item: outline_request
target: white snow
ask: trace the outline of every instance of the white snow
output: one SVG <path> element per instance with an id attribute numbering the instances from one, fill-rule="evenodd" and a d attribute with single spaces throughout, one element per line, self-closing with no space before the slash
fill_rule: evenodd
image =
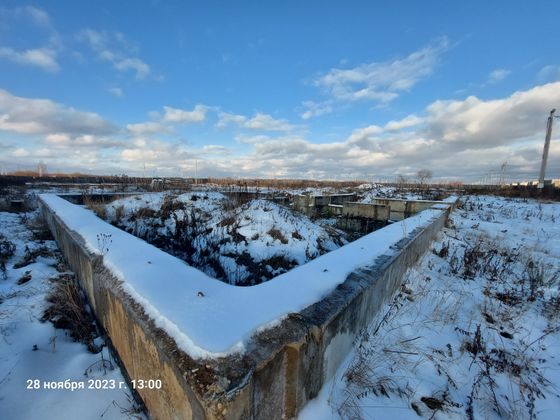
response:
<path id="1" fill-rule="evenodd" d="M 420 185 L 416 188 L 405 187 L 401 188 L 387 186 L 380 184 L 363 184 L 357 187 L 357 189 L 360 193 L 361 197 L 358 201 L 364 203 L 370 203 L 377 199 L 382 199 L 386 198 L 404 200 L 431 200 L 438 199 L 443 193 L 445 196 L 445 192 L 423 187 Z M 452 200 L 455 197 L 448 197 L 448 200 Z"/>
<path id="2" fill-rule="evenodd" d="M 99 370 L 102 353 L 96 354 L 89 353 L 85 345 L 74 341 L 68 336 L 65 330 L 55 329 L 52 323 L 39 321 L 47 304 L 45 298 L 52 286 L 50 279 L 60 274 L 56 269 L 57 260 L 54 256 L 40 257 L 34 262 L 20 269 L 13 268 L 14 263 L 21 260 L 27 246 L 31 251 L 41 246 L 53 253 L 58 252 L 54 241 L 39 243 L 25 226 L 22 217 L 34 217 L 38 214 L 26 213 L 22 215 L 0 212 L 0 233 L 16 245 L 15 255 L 7 261 L 5 280 L 0 272 L 0 419 L 42 419 L 46 420 L 73 419 L 123 419 L 123 410 L 129 410 L 133 404 L 129 391 L 125 389 L 85 389 L 81 390 L 47 389 L 43 387 L 44 382 L 56 382 L 68 380 L 86 383 L 91 379 L 114 380 L 117 384 L 125 381 L 115 362 L 104 347 L 102 356 L 116 367 L 112 370 Z M 17 280 L 28 270 L 33 277 L 27 283 L 18 285 Z M 40 389 L 28 389 L 28 380 L 40 380 Z M 86 377 L 84 373 L 89 366 L 93 368 Z M 140 413 L 134 413 L 139 418 L 144 418 Z M 98 337 L 96 344 L 101 344 Z"/>
<path id="3" fill-rule="evenodd" d="M 407 272 L 402 290 L 372 322 L 362 340 L 358 341 L 331 381 L 324 385 L 319 395 L 305 406 L 299 416 L 299 420 L 354 418 L 432 418 L 436 419 L 491 418 L 525 418 L 556 419 L 560 410 L 560 329 L 559 325 L 560 293 L 560 204 L 518 199 L 473 196 L 464 198 L 463 206 L 452 213 L 451 222 L 421 261 Z M 468 347 L 475 341 L 478 325 L 483 348 L 475 354 Z M 441 409 L 433 410 L 425 403 L 427 397 L 444 401 Z M 537 282 L 532 293 L 531 281 Z"/>
<path id="4" fill-rule="evenodd" d="M 270 281 L 251 287 L 238 287 L 221 282 L 186 264 L 182 261 L 99 219 L 90 210 L 74 205 L 55 195 L 45 194 L 40 197 L 72 229 L 81 234 L 91 252 L 102 253 L 97 238 L 99 233 L 111 235 L 112 242 L 104 258 L 104 263 L 123 283 L 124 289 L 143 306 L 149 315 L 174 338 L 182 349 L 195 358 L 214 357 L 241 351 L 254 332 L 279 320 L 290 313 L 298 312 L 324 297 L 346 278 L 349 273 L 358 268 L 372 264 L 378 256 L 392 252 L 390 247 L 417 227 L 426 226 L 435 217 L 441 215 L 442 210 L 430 209 L 403 221 L 388 226 L 277 277 Z M 198 296 L 198 292 L 202 292 L 204 296 Z"/>

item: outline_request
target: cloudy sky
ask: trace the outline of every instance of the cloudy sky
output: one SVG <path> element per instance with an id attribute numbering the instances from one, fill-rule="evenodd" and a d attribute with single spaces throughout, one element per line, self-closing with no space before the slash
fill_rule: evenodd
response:
<path id="1" fill-rule="evenodd" d="M 0 3 L 0 172 L 35 168 L 41 160 L 50 171 L 75 171 L 106 174 L 193 176 L 197 165 L 199 176 L 272 177 L 338 179 L 393 179 L 398 175 L 413 176 L 419 169 L 430 168 L 437 179 L 478 181 L 502 173 L 509 179 L 535 179 L 539 171 L 547 112 L 560 105 L 560 1 L 376 1 L 219 1 L 139 1 L 135 2 L 54 0 L 31 3 L 5 0 Z M 560 178 L 560 119 L 556 123 L 551 146 L 548 176 Z"/>

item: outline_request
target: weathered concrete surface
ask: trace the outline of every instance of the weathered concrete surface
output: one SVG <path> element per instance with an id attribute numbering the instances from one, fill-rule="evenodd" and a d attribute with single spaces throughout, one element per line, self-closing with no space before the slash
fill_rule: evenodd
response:
<path id="1" fill-rule="evenodd" d="M 399 221 L 417 213 L 442 203 L 442 201 L 416 200 L 393 199 L 387 198 L 378 198 L 373 200 L 374 204 L 384 205 L 390 207 L 390 220 Z"/>
<path id="2" fill-rule="evenodd" d="M 329 205 L 342 205 L 348 201 L 352 201 L 356 199 L 356 193 L 348 193 L 346 194 L 337 194 L 315 195 L 305 194 L 293 196 L 293 204 L 295 209 L 309 216 L 318 216 L 322 215 L 328 211 Z"/>
<path id="3" fill-rule="evenodd" d="M 342 215 L 344 206 L 343 205 L 329 204 L 328 207 L 328 213 L 331 215 L 336 215 L 334 216 Z"/>
<path id="4" fill-rule="evenodd" d="M 87 202 L 102 203 L 107 203 L 119 199 L 136 195 L 138 195 L 138 191 L 133 193 L 94 193 L 82 194 L 70 193 L 60 194 L 61 197 L 74 204 L 83 205 Z"/>
<path id="5" fill-rule="evenodd" d="M 68 262 L 76 273 L 98 319 L 107 333 L 127 375 L 132 379 L 161 379 L 163 386 L 161 390 L 137 390 L 152 417 L 158 419 L 271 419 L 294 418 L 308 400 L 316 396 L 324 383 L 331 377 L 352 346 L 353 340 L 400 286 L 405 271 L 417 260 L 446 221 L 450 208 L 444 211 L 425 228 L 410 232 L 408 236 L 395 246 L 392 254 L 380 257 L 372 266 L 363 268 L 349 275 L 345 281 L 326 297 L 296 314 L 291 314 L 276 327 L 262 331 L 253 336 L 245 353 L 225 358 L 208 360 L 194 360 L 178 348 L 175 342 L 146 315 L 141 306 L 124 291 L 121 284 L 103 264 L 102 256 L 90 254 L 78 232 L 73 231 L 41 201 L 42 213 Z"/>
<path id="6" fill-rule="evenodd" d="M 390 207 L 385 205 L 368 203 L 346 202 L 342 205 L 328 204 L 328 212 L 332 215 L 338 216 L 336 223 L 337 227 L 346 231 L 367 234 L 386 225 L 389 219 L 390 211 Z"/>
<path id="7" fill-rule="evenodd" d="M 371 219 L 373 218 L 360 217 L 342 216 L 336 219 L 336 227 L 350 233 L 356 233 L 361 235 L 370 233 L 374 231 L 382 228 L 387 225 L 386 221 Z"/>
<path id="8" fill-rule="evenodd" d="M 184 360 L 184 355 L 175 354 L 176 347 L 171 339 L 154 325 L 153 321 L 144 314 L 139 304 L 133 301 L 120 287 L 120 283 L 103 265 L 102 257 L 89 253 L 80 235 L 68 229 L 60 218 L 41 204 L 42 214 L 72 270 L 76 273 L 81 286 L 86 293 L 96 317 L 105 330 L 127 374 L 130 379 L 160 379 L 163 386 L 162 390 L 136 390 L 154 418 L 204 418 L 205 412 L 188 383 L 180 367 L 193 361 Z"/>
<path id="9" fill-rule="evenodd" d="M 388 221 L 391 209 L 390 206 L 381 204 L 368 203 L 346 202 L 343 207 L 342 212 L 343 216 L 357 217 L 361 217 L 371 219 L 378 221 Z"/>

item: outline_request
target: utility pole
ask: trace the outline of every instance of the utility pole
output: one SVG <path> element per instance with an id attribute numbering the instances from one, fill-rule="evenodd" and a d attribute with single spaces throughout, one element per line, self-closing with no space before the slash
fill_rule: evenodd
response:
<path id="1" fill-rule="evenodd" d="M 552 109 L 548 118 L 547 123 L 547 127 L 543 152 L 540 173 L 539 177 L 538 188 L 540 189 L 544 188 L 545 173 L 547 162 L 551 136 L 553 122 L 556 109 Z"/>

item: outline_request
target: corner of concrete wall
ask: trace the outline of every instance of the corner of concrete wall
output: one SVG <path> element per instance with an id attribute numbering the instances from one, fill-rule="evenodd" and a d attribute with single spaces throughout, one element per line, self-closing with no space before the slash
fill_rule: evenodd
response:
<path id="1" fill-rule="evenodd" d="M 119 281 L 103 266 L 102 257 L 89 252 L 80 235 L 68 228 L 62 220 L 48 208 L 44 202 L 40 201 L 41 212 L 72 270 L 76 273 L 78 280 L 88 299 L 100 324 L 104 329 L 120 363 L 125 368 L 127 379 L 142 380 L 160 379 L 163 387 L 157 390 L 143 389 L 135 389 L 154 419 L 214 419 L 225 418 L 217 408 L 205 405 L 200 390 L 209 381 L 201 380 L 187 373 L 200 369 L 200 364 L 179 351 L 173 339 L 155 325 L 144 312 L 139 304 L 133 301 L 122 289 Z"/>
<path id="2" fill-rule="evenodd" d="M 255 405 L 254 418 L 294 418 L 307 402 L 317 396 L 322 386 L 333 376 L 340 364 L 351 349 L 354 341 L 386 303 L 400 287 L 405 273 L 426 251 L 429 245 L 444 225 L 450 212 L 448 207 L 426 227 L 415 230 L 395 246 L 393 254 L 380 256 L 375 264 L 352 273 L 328 296 L 297 314 L 293 314 L 279 326 L 261 333 L 253 339 L 253 348 L 249 352 L 258 362 L 255 377 L 259 378 L 254 384 L 253 396 Z M 263 406 L 267 414 L 263 414 Z"/>
<path id="3" fill-rule="evenodd" d="M 275 419 L 295 417 L 307 401 L 317 396 L 321 388 L 332 376 L 352 346 L 353 342 L 400 286 L 405 272 L 427 249 L 430 243 L 444 225 L 451 209 L 447 208 L 426 227 L 413 231 L 394 247 L 392 254 L 379 257 L 373 265 L 356 271 L 326 297 L 296 314 L 290 314 L 276 327 L 262 331 L 252 337 L 245 354 L 214 360 L 196 361 L 178 349 L 176 343 L 163 330 L 158 329 L 138 304 L 123 291 L 118 280 L 104 267 L 101 257 L 90 254 L 80 235 L 70 230 L 59 217 L 41 202 L 41 211 L 60 247 L 83 287 L 101 324 L 106 331 L 130 379 L 161 379 L 164 388 L 160 390 L 138 390 L 153 419 Z"/>

